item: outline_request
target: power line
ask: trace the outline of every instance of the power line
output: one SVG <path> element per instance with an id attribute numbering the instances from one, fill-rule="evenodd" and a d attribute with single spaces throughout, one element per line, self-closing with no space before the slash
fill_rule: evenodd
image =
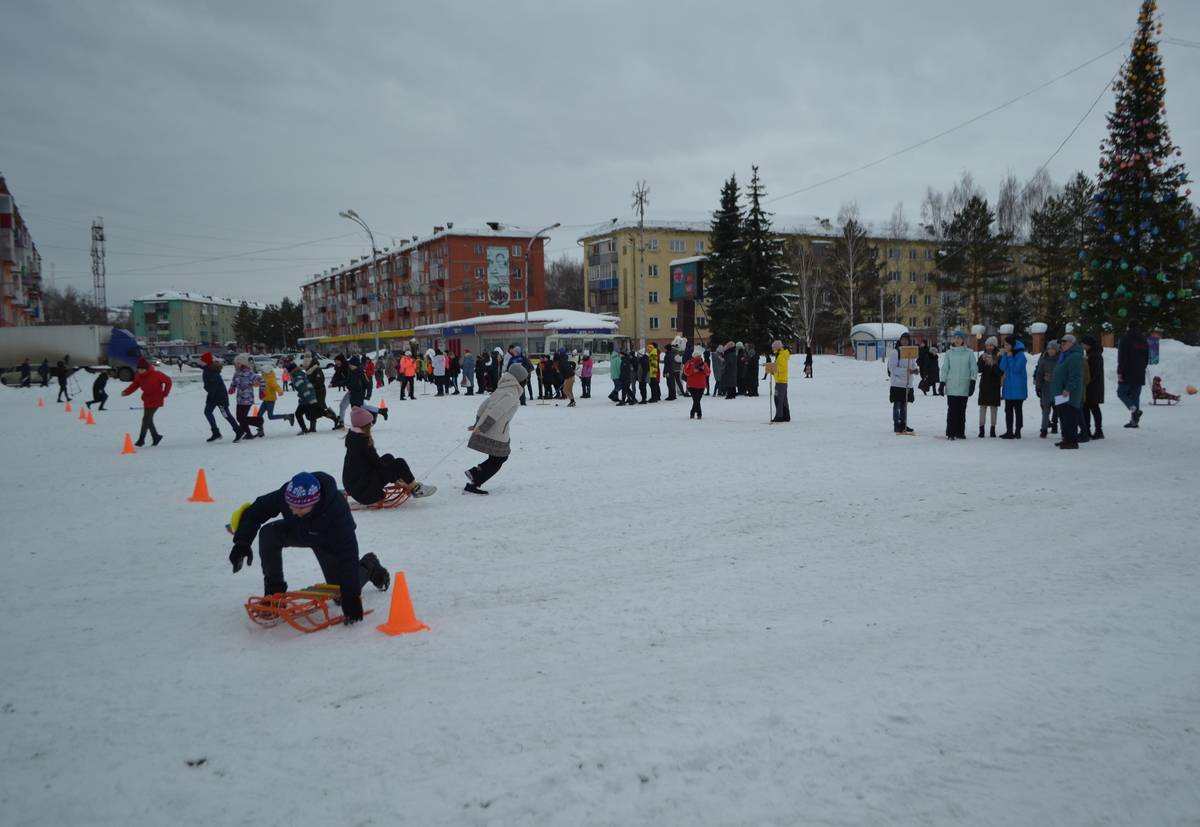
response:
<path id="1" fill-rule="evenodd" d="M 804 193 L 863 171 L 933 142 L 1006 108 L 1032 95 L 1106 57 L 1124 46 L 1129 40 L 1128 34 L 1120 43 L 1100 54 L 1049 80 L 1044 82 L 1009 100 L 933 135 L 881 157 L 823 180 L 768 200 L 767 203 L 774 203 Z"/>
<path id="2" fill-rule="evenodd" d="M 1084 114 L 1054 151 L 1039 168 L 1038 173 L 1044 170 L 1063 148 L 1094 110 L 1109 89 L 1117 79 L 1125 65 L 1125 60 L 1105 85 Z"/>

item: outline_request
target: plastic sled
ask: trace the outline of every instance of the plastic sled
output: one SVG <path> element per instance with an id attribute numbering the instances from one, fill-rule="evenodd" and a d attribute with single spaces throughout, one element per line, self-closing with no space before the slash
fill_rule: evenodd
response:
<path id="1" fill-rule="evenodd" d="M 342 623 L 344 615 L 332 613 L 331 607 L 336 607 L 336 601 L 340 594 L 340 588 L 336 585 L 321 583 L 302 590 L 285 592 L 264 596 L 252 596 L 245 602 L 245 609 L 251 621 L 267 629 L 284 623 L 301 632 L 311 633 Z M 364 615 L 371 614 L 369 609 Z"/>
<path id="2" fill-rule="evenodd" d="M 358 503 L 347 494 L 347 498 L 350 502 L 352 510 L 379 510 L 396 508 L 408 500 L 412 496 L 409 488 L 399 483 L 391 483 L 384 488 L 384 495 L 382 499 L 374 503 L 366 505 Z"/>

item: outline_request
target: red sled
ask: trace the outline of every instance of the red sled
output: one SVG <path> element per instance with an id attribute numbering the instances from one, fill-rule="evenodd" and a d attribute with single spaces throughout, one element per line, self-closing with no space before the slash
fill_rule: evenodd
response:
<path id="1" fill-rule="evenodd" d="M 299 591 L 283 592 L 265 596 L 252 596 L 245 602 L 245 609 L 251 621 L 267 629 L 284 623 L 301 632 L 312 633 L 343 623 L 344 615 L 334 613 L 331 608 L 340 596 L 340 589 L 337 585 L 321 583 Z M 371 614 L 370 609 L 363 614 Z"/>
<path id="2" fill-rule="evenodd" d="M 1181 398 L 1179 394 L 1172 394 L 1167 391 L 1162 383 L 1161 377 L 1155 376 L 1152 382 L 1152 404 L 1157 404 L 1160 400 L 1165 401 L 1168 406 L 1180 402 Z"/>

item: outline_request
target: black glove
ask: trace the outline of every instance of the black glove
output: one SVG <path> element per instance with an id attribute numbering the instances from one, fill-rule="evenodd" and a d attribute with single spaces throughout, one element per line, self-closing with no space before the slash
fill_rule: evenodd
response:
<path id="1" fill-rule="evenodd" d="M 364 614 L 361 597 L 357 595 L 343 595 L 341 599 L 341 605 L 343 613 L 343 625 L 349 626 L 363 619 Z"/>
<path id="2" fill-rule="evenodd" d="M 232 566 L 233 573 L 236 573 L 242 568 L 243 562 L 248 566 L 253 563 L 253 551 L 250 545 L 242 543 L 235 543 L 229 555 L 229 560 Z"/>
<path id="3" fill-rule="evenodd" d="M 968 396 L 973 396 L 976 386 L 976 380 L 970 380 Z"/>
<path id="4" fill-rule="evenodd" d="M 913 389 L 909 388 L 907 392 L 907 399 L 908 403 L 915 403 L 915 394 Z"/>

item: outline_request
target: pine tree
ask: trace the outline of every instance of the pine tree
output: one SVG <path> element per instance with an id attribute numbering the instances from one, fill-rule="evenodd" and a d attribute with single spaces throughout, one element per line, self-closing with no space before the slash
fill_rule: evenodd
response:
<path id="1" fill-rule="evenodd" d="M 1032 311 L 1036 321 L 1047 323 L 1049 338 L 1056 338 L 1064 331 L 1068 316 L 1068 292 L 1071 288 L 1071 275 L 1077 266 L 1078 250 L 1087 244 L 1090 212 L 1093 208 L 1094 184 L 1080 171 L 1069 181 L 1061 194 L 1050 198 L 1031 215 L 1030 245 L 1033 249 L 1032 260 L 1036 273 L 1031 286 Z"/>
<path id="2" fill-rule="evenodd" d="M 1071 275 L 1075 283 L 1068 295 L 1081 322 L 1097 329 L 1123 331 L 1129 323 L 1138 323 L 1143 329 L 1158 326 L 1169 332 L 1192 328 L 1197 318 L 1197 268 L 1188 246 L 1192 218 L 1187 173 L 1168 131 L 1164 103 L 1165 77 L 1155 35 L 1161 34 L 1161 24 L 1155 22 L 1156 2 L 1143 0 L 1132 50 L 1115 85 L 1115 106 L 1108 118 L 1109 137 L 1103 142 L 1097 190 L 1091 215 L 1091 243 L 1079 251 L 1079 268 Z"/>
<path id="3" fill-rule="evenodd" d="M 758 175 L 758 166 L 752 166 L 752 181 L 747 190 L 748 206 L 743 225 L 742 238 L 742 282 L 744 286 L 744 309 L 741 315 L 745 325 L 738 338 L 756 344 L 761 352 L 767 352 L 771 341 L 777 338 L 790 343 L 797 338 L 793 321 L 792 306 L 797 297 L 795 277 L 785 269 L 783 251 L 783 241 L 773 234 L 770 215 L 762 207 L 762 198 L 765 192 Z"/>
<path id="4" fill-rule="evenodd" d="M 242 302 L 236 314 L 233 326 L 235 336 L 240 344 L 252 349 L 254 344 L 258 339 L 259 313 L 251 309 L 247 302 Z"/>
<path id="5" fill-rule="evenodd" d="M 734 174 L 722 186 L 719 207 L 712 217 L 709 241 L 709 252 L 704 273 L 705 304 L 711 333 L 710 342 L 723 343 L 736 337 L 736 332 L 744 326 L 742 302 L 745 290 L 740 278 L 742 262 L 742 229 L 743 219 L 740 203 L 740 190 Z"/>
<path id="6" fill-rule="evenodd" d="M 937 267 L 941 275 L 939 288 L 955 290 L 961 294 L 962 304 L 970 324 L 987 324 L 994 309 L 992 299 L 1006 288 L 1010 267 L 1009 247 L 1012 241 L 1011 233 L 992 232 L 995 216 L 982 196 L 974 195 L 969 198 L 961 209 L 943 226 L 944 246 L 937 253 Z"/>

